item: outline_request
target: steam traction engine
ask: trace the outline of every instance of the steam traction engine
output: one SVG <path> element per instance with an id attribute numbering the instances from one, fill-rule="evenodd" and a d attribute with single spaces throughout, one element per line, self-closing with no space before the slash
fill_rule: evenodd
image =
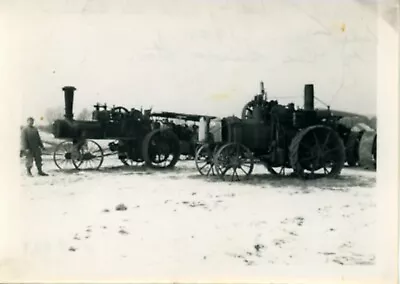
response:
<path id="1" fill-rule="evenodd" d="M 63 87 L 65 103 L 65 119 L 56 120 L 53 125 L 53 133 L 55 137 L 68 140 L 59 144 L 56 148 L 53 156 L 55 164 L 61 169 L 72 167 L 78 169 L 97 169 L 101 167 L 105 156 L 110 155 L 117 154 L 119 159 L 126 165 L 132 165 L 141 163 L 145 163 L 149 167 L 161 169 L 174 167 L 178 160 L 180 155 L 180 143 L 178 138 L 170 128 L 161 128 L 160 125 L 151 120 L 149 109 L 143 112 L 136 109 L 129 110 L 120 106 L 111 108 L 109 111 L 106 105 L 94 105 L 95 109 L 92 114 L 92 120 L 75 120 L 73 117 L 73 104 L 75 87 L 68 87 Z M 100 145 L 95 140 L 115 140 L 107 145 L 111 153 L 106 154 Z"/>
<path id="2" fill-rule="evenodd" d="M 252 173 L 255 161 L 257 161 L 265 165 L 269 172 L 276 175 L 294 174 L 302 178 L 334 177 L 340 174 L 345 162 L 345 149 L 337 128 L 337 118 L 333 116 L 329 110 L 314 110 L 314 85 L 305 85 L 304 94 L 304 108 L 296 110 L 293 103 L 286 105 L 281 105 L 275 100 L 268 101 L 261 81 L 261 94 L 255 96 L 253 100 L 244 107 L 242 118 L 233 116 L 220 119 L 208 119 L 202 120 L 199 126 L 199 141 L 202 145 L 197 151 L 195 159 L 197 169 L 203 175 L 216 175 L 225 180 L 240 180 L 247 177 Z"/>

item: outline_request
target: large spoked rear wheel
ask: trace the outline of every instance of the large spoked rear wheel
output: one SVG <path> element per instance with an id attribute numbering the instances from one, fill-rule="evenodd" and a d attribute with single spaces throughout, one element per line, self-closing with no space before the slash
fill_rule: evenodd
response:
<path id="1" fill-rule="evenodd" d="M 92 140 L 85 140 L 77 143 L 76 147 L 79 154 L 72 159 L 74 166 L 78 169 L 87 170 L 92 169 L 96 170 L 100 168 L 103 162 L 104 158 L 104 154 L 102 149 L 100 145 L 96 142 Z"/>
<path id="2" fill-rule="evenodd" d="M 214 165 L 217 175 L 223 180 L 235 181 L 239 181 L 248 179 L 252 172 L 254 167 L 254 159 L 252 154 L 248 148 L 241 144 L 237 143 L 229 143 L 224 145 L 215 153 L 214 158 Z"/>
<path id="3" fill-rule="evenodd" d="M 137 143 L 136 140 L 119 140 L 117 145 L 118 146 L 112 149 L 118 153 L 118 158 L 122 163 L 124 166 L 131 167 L 139 167 L 144 165 L 144 159 L 142 158 L 142 154 L 141 143 Z"/>
<path id="4" fill-rule="evenodd" d="M 290 146 L 290 162 L 296 174 L 303 178 L 310 178 L 312 179 L 324 177 L 337 177 L 340 173 L 344 166 L 345 160 L 345 148 L 342 140 L 336 131 L 331 128 L 320 125 L 319 125 L 306 128 L 299 132 L 293 139 Z"/>
<path id="5" fill-rule="evenodd" d="M 215 153 L 215 150 L 216 146 L 213 146 L 209 144 L 204 144 L 198 148 L 195 157 L 195 164 L 197 169 L 201 175 L 209 176 L 212 175 L 212 176 L 216 175 L 216 171 L 213 158 Z"/>
<path id="6" fill-rule="evenodd" d="M 143 150 L 143 156 L 146 166 L 157 169 L 166 169 L 174 167 L 178 161 L 180 156 L 180 142 L 177 136 L 171 130 L 165 129 L 155 129 L 146 135 L 145 139 L 144 139 L 142 148 Z"/>
<path id="7" fill-rule="evenodd" d="M 77 169 L 74 163 L 73 164 L 73 159 L 78 157 L 79 156 L 79 152 L 78 151 L 71 141 L 64 141 L 59 144 L 56 147 L 53 154 L 53 160 L 55 164 L 58 168 L 62 170 L 66 170 Z"/>

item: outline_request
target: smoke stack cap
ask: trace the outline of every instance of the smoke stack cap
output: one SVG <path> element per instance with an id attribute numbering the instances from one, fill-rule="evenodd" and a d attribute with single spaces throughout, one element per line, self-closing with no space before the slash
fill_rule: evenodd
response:
<path id="1" fill-rule="evenodd" d="M 66 90 L 71 90 L 75 91 L 77 89 L 75 87 L 71 86 L 65 86 L 61 89 L 65 91 Z"/>

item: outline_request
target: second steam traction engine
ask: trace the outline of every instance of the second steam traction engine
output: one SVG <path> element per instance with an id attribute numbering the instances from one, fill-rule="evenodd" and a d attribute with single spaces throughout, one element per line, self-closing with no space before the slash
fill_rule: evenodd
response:
<path id="1" fill-rule="evenodd" d="M 339 175 L 344 165 L 345 157 L 345 149 L 337 127 L 337 117 L 333 116 L 329 109 L 325 110 L 315 110 L 314 105 L 314 85 L 305 85 L 304 94 L 304 109 L 296 109 L 293 103 L 282 105 L 275 100 L 268 100 L 261 81 L 261 93 L 257 95 L 244 107 L 241 118 L 233 116 L 216 119 L 202 120 L 199 131 L 199 142 L 204 145 L 196 153 L 196 165 L 200 173 L 206 175 L 215 174 L 224 179 L 239 180 L 250 175 L 253 170 L 254 162 L 258 161 L 265 165 L 270 172 L 278 175 L 295 174 L 303 178 L 308 177 L 314 178 L 322 176 L 335 176 Z"/>

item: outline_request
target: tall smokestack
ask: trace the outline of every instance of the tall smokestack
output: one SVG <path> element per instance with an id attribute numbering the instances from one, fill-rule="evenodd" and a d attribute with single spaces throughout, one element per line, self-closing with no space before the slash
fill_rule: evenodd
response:
<path id="1" fill-rule="evenodd" d="M 312 84 L 306 84 L 304 90 L 304 110 L 310 111 L 308 110 L 314 110 L 314 85 Z"/>
<path id="2" fill-rule="evenodd" d="M 260 86 L 262 98 L 263 99 L 267 100 L 267 95 L 265 94 L 264 83 L 262 80 L 260 83 Z"/>
<path id="3" fill-rule="evenodd" d="M 64 115 L 66 119 L 71 120 L 73 119 L 73 106 L 74 96 L 74 92 L 76 89 L 75 87 L 71 86 L 66 86 L 61 89 L 64 91 L 65 109 L 65 115 Z"/>
<path id="4" fill-rule="evenodd" d="M 264 94 L 265 92 L 264 85 L 263 81 L 262 80 L 260 83 L 261 94 L 265 95 Z"/>

